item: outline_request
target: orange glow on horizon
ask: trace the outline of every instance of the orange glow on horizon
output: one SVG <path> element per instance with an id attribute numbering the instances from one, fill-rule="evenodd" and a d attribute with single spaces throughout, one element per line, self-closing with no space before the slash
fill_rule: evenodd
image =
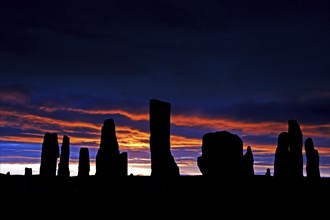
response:
<path id="1" fill-rule="evenodd" d="M 180 147 L 190 146 L 195 147 L 201 147 L 202 143 L 202 140 L 197 138 L 190 138 L 182 136 L 172 135 L 171 136 L 171 147 L 175 148 Z"/>
<path id="2" fill-rule="evenodd" d="M 52 132 L 60 134 L 64 132 L 68 132 L 72 144 L 87 144 L 94 148 L 99 148 L 100 137 L 102 124 L 95 124 L 87 122 L 61 120 L 32 114 L 23 114 L 16 111 L 0 110 L 0 113 L 2 117 L 1 126 L 5 126 L 14 128 L 31 129 L 40 131 L 41 133 Z M 178 126 L 191 127 L 200 127 L 209 128 L 213 130 L 229 130 L 237 131 L 246 135 L 273 135 L 277 136 L 281 131 L 287 131 L 287 124 L 276 122 L 265 122 L 255 123 L 225 119 L 211 118 L 193 115 L 192 116 L 180 115 L 173 115 L 171 123 Z M 150 133 L 139 130 L 130 126 L 116 125 L 116 133 L 120 149 L 124 150 L 131 149 L 144 149 L 149 148 L 149 141 Z M 149 115 L 144 113 L 132 113 L 121 110 L 87 110 L 68 108 L 49 108 L 43 107 L 39 109 L 49 112 L 63 110 L 75 112 L 81 112 L 87 114 L 120 114 L 134 121 L 145 120 L 149 120 Z M 198 138 L 192 138 L 171 134 L 171 147 L 176 148 L 188 146 L 195 147 L 201 147 L 202 143 L 202 137 Z M 43 139 L 43 134 L 26 133 L 22 133 L 22 136 L 1 136 L 0 140 L 5 141 L 12 141 L 26 143 L 36 143 L 41 144 Z M 325 134 L 319 132 L 320 127 L 330 127 L 327 123 L 323 125 L 300 125 L 305 137 L 325 137 Z M 274 154 L 277 143 L 266 145 L 244 143 L 244 146 L 250 146 L 261 154 Z M 69 134 L 76 132 L 74 128 L 86 128 L 91 130 L 85 132 L 90 137 L 85 137 L 82 135 Z M 315 146 L 321 155 L 330 155 L 330 149 L 325 147 L 319 147 Z M 47 130 L 43 127 L 50 127 Z M 62 130 L 56 130 L 57 127 Z M 60 137 L 58 142 L 61 143 Z"/>

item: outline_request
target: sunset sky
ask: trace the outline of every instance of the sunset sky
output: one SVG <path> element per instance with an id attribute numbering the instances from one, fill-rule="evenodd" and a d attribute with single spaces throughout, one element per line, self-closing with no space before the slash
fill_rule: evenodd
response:
<path id="1" fill-rule="evenodd" d="M 102 122 L 109 118 L 114 118 L 120 150 L 128 152 L 128 172 L 137 175 L 150 175 L 149 124 L 149 100 L 153 98 L 169 102 L 172 106 L 171 123 L 171 151 L 179 167 L 181 175 L 201 175 L 197 165 L 197 157 L 201 155 L 202 136 L 208 132 L 227 130 L 240 136 L 246 149 L 250 145 L 254 156 L 254 166 L 256 174 L 264 175 L 268 167 L 273 175 L 274 154 L 279 133 L 288 130 L 287 120 L 296 119 L 302 128 L 304 142 L 309 136 L 313 139 L 315 147 L 319 152 L 321 177 L 330 176 L 330 4 L 328 0 L 267 1 L 221 0 L 188 1 L 142 0 L 38 1 L 15 0 L 0 2 L 0 173 L 24 174 L 24 167 L 31 167 L 34 174 L 39 174 L 41 146 L 45 132 L 57 132 L 61 147 L 63 135 L 68 135 L 71 141 L 70 165 L 71 177 L 78 174 L 79 147 L 89 147 L 91 163 L 91 175 L 95 175 L 95 157 L 99 146 Z M 304 167 L 307 160 L 304 153 Z"/>

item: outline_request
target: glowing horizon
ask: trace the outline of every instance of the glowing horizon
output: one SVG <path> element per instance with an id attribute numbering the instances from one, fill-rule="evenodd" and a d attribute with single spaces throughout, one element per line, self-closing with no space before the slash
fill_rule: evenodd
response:
<path id="1" fill-rule="evenodd" d="M 4 174 L 8 172 L 12 175 L 24 175 L 25 167 L 32 168 L 32 175 L 39 175 L 40 163 L 29 163 L 7 162 L 5 163 L 1 163 L 0 172 Z M 151 173 L 151 165 L 150 161 L 146 163 L 136 163 L 128 162 L 128 175 L 132 174 L 136 176 L 149 176 Z M 202 175 L 199 170 L 197 163 L 193 163 L 193 167 L 186 164 L 177 163 L 179 167 L 180 171 L 180 175 Z M 268 167 L 271 171 L 271 175 L 273 175 L 274 167 L 266 164 L 255 162 L 254 167 L 255 175 L 264 175 Z M 70 159 L 69 164 L 70 176 L 72 177 L 78 175 L 78 162 Z M 330 171 L 329 166 L 320 165 L 320 171 L 321 177 L 330 177 Z M 96 165 L 94 160 L 90 162 L 90 174 L 91 176 L 95 175 L 96 171 Z M 306 170 L 304 164 L 303 171 L 304 176 L 306 176 Z M 57 169 L 56 172 L 57 175 Z"/>

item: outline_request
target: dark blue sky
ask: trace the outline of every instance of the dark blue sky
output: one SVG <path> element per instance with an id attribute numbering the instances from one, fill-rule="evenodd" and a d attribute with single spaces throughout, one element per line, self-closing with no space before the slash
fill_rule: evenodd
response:
<path id="1" fill-rule="evenodd" d="M 330 117 L 330 4 L 328 0 L 306 1 L 249 1 L 237 0 L 219 1 L 213 0 L 199 1 L 131 0 L 111 1 L 107 0 L 73 1 L 34 1 L 14 0 L 0 3 L 0 76 L 1 107 L 6 110 L 27 112 L 50 117 L 47 112 L 32 110 L 32 106 L 40 106 L 85 109 L 121 109 L 136 113 L 147 111 L 150 97 L 171 102 L 173 114 L 200 115 L 211 118 L 221 118 L 252 123 L 273 122 L 286 124 L 287 120 L 293 118 L 306 125 L 317 125 L 323 134 L 329 131 Z M 184 136 L 200 138 L 203 133 L 212 129 L 207 127 L 199 131 L 174 127 L 173 131 Z M 87 120 L 81 115 L 57 111 L 52 113 L 51 118 L 65 120 Z M 245 134 L 258 143 L 276 143 L 277 134 L 281 131 L 274 131 L 275 135 L 255 138 L 254 134 Z M 2 135 L 23 135 L 9 127 L 2 126 Z M 329 138 L 324 136 L 319 140 L 322 146 L 329 149 Z M 147 131 L 146 122 L 138 122 L 134 127 Z M 104 121 L 104 115 L 94 115 L 91 122 Z M 127 119 L 118 117 L 117 120 L 124 124 Z"/>
<path id="2" fill-rule="evenodd" d="M 111 95 L 119 98 L 123 96 L 147 98 L 155 96 L 189 102 L 200 100 L 213 107 L 216 99 L 222 102 L 231 102 L 249 100 L 264 102 L 301 99 L 321 93 L 329 92 L 329 62 L 330 58 L 329 9 L 328 1 L 207 1 L 126 1 L 98 1 L 42 1 L 7 1 L 1 4 L 1 71 L 4 83 L 10 83 L 52 86 L 56 90 L 75 90 L 98 94 L 102 92 L 107 97 Z"/>

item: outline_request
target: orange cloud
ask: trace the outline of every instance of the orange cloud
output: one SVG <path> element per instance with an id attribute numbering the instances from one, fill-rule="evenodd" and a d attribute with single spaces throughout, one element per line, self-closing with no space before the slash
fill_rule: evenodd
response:
<path id="1" fill-rule="evenodd" d="M 42 125 L 48 125 L 49 129 L 54 125 L 62 127 L 77 128 L 77 127 L 84 128 L 88 128 L 97 130 L 101 127 L 99 126 L 91 123 L 83 122 L 67 121 L 59 120 L 47 117 L 40 116 L 31 114 L 22 114 L 18 112 L 12 111 L 0 110 L 0 114 L 4 117 L 14 117 L 18 119 L 20 124 L 15 123 L 8 120 L 1 120 L 1 126 L 19 125 L 24 129 L 34 128 L 38 128 Z M 15 124 L 10 124 L 13 123 Z"/>
<path id="2" fill-rule="evenodd" d="M 262 122 L 252 122 L 232 120 L 231 119 L 211 118 L 205 116 L 197 115 L 189 115 L 175 114 L 172 116 L 171 123 L 176 126 L 193 127 L 201 127 L 214 130 L 225 130 L 240 131 L 240 133 L 247 135 L 247 134 L 260 135 L 278 135 L 280 132 L 288 130 L 286 121 L 282 122 L 274 122 L 270 121 Z M 89 110 L 73 108 L 57 108 L 41 107 L 38 109 L 48 112 L 52 112 L 61 110 L 63 111 L 76 112 L 93 115 L 107 115 L 118 114 L 123 116 L 129 119 L 134 121 L 149 120 L 149 113 L 141 113 L 131 112 L 123 110 L 118 109 L 106 110 Z M 318 125 L 300 125 L 304 135 L 314 137 L 323 137 L 327 135 L 327 131 L 329 131 L 330 127 L 329 123 Z"/>
<path id="3" fill-rule="evenodd" d="M 101 125 L 97 125 L 86 122 L 72 122 L 54 119 L 46 117 L 30 114 L 21 114 L 17 112 L 1 110 L 1 114 L 6 117 L 11 117 L 0 121 L 2 126 L 25 129 L 32 129 L 40 131 L 42 133 L 48 132 L 61 133 L 59 130 L 53 129 L 43 129 L 43 127 L 57 127 L 62 129 L 60 130 L 75 132 L 74 128 L 88 128 L 96 131 L 94 132 L 85 132 L 94 137 L 76 136 L 70 135 L 72 144 L 89 143 L 93 143 L 99 146 Z M 116 126 L 116 133 L 120 148 L 125 149 L 130 149 L 149 148 L 149 139 L 150 135 L 149 132 L 144 132 L 129 126 L 122 126 Z M 2 136 L 0 140 L 7 141 L 14 141 L 28 143 L 42 143 L 43 136 L 39 134 L 34 134 L 26 135 L 26 132 L 24 136 Z M 200 146 L 200 140 L 181 136 L 174 135 L 171 137 L 173 147 L 188 146 Z"/>
<path id="4" fill-rule="evenodd" d="M 244 143 L 244 149 L 245 151 L 247 146 L 251 146 L 251 147 L 253 154 L 260 155 L 274 155 L 277 146 L 276 145 L 276 144 L 262 144 L 255 145 L 247 143 Z"/>
<path id="5" fill-rule="evenodd" d="M 199 127 L 210 128 L 216 130 L 229 130 L 238 131 L 245 135 L 278 135 L 280 132 L 288 130 L 288 126 L 286 120 L 284 123 L 276 122 L 253 122 L 239 121 L 227 119 L 210 118 L 202 116 L 173 115 L 172 119 L 172 123 L 178 126 L 191 127 Z M 327 132 L 330 128 L 330 124 L 324 124 L 320 125 L 301 125 L 301 130 L 305 136 L 319 137 L 323 137 L 327 136 Z M 320 131 L 322 127 L 324 131 Z"/>
<path id="6" fill-rule="evenodd" d="M 0 139 L 0 141 L 8 141 L 12 142 L 29 143 L 37 143 L 41 144 L 43 140 L 43 138 L 41 137 L 32 137 L 16 136 L 1 136 Z"/>
<path id="7" fill-rule="evenodd" d="M 62 133 L 60 132 L 76 133 L 76 128 L 86 128 L 90 130 L 86 133 L 88 137 L 83 134 L 79 135 L 70 135 L 72 144 L 80 144 L 87 143 L 93 147 L 98 148 L 101 128 L 102 124 L 95 124 L 87 122 L 73 121 L 73 122 L 55 119 L 47 117 L 31 114 L 23 114 L 16 111 L 0 110 L 0 113 L 2 117 L 1 126 L 25 129 L 32 129 L 40 131 L 42 134 L 25 133 L 21 136 L 1 136 L 0 140 L 5 141 L 14 141 L 28 143 L 42 143 L 43 133 L 48 132 Z M 171 123 L 178 126 L 191 127 L 202 127 L 214 130 L 223 130 L 236 131 L 244 134 L 257 135 L 277 135 L 282 131 L 287 131 L 287 123 L 271 122 L 263 122 L 255 123 L 225 119 L 211 118 L 200 116 L 173 115 Z M 119 145 L 122 150 L 133 149 L 145 149 L 149 148 L 149 141 L 150 133 L 139 130 L 130 126 L 117 125 L 116 129 Z M 97 110 L 97 111 L 68 108 L 49 108 L 43 107 L 39 109 L 49 112 L 53 112 L 58 110 L 62 110 L 76 112 L 80 112 L 88 114 L 120 114 L 134 121 L 145 120 L 149 120 L 149 115 L 144 113 L 137 114 L 121 110 Z M 171 137 L 171 146 L 174 148 L 188 146 L 200 147 L 202 143 L 201 138 L 191 138 L 173 134 Z M 302 125 L 301 127 L 305 136 L 318 137 L 327 137 L 327 134 L 318 131 L 325 127 L 330 128 L 328 124 L 323 125 Z M 276 147 L 276 143 L 265 145 L 260 144 L 256 145 L 245 142 L 245 146 L 249 145 L 260 154 L 274 154 Z M 329 155 L 329 148 L 318 148 L 320 155 Z"/>
<path id="8" fill-rule="evenodd" d="M 316 148 L 315 146 L 316 150 L 318 150 L 319 155 L 330 156 L 330 148 L 322 147 L 317 147 L 316 145 Z"/>
<path id="9" fill-rule="evenodd" d="M 202 140 L 198 138 L 188 138 L 183 136 L 171 135 L 171 146 L 175 148 L 178 147 L 192 146 L 196 147 L 200 147 L 202 144 Z"/>
<path id="10" fill-rule="evenodd" d="M 82 113 L 92 115 L 111 115 L 118 114 L 130 119 L 134 121 L 149 120 L 149 114 L 147 113 L 133 113 L 126 111 L 118 109 L 104 110 L 88 110 L 84 109 L 68 108 L 52 108 L 43 106 L 38 109 L 48 112 L 63 111 Z"/>

